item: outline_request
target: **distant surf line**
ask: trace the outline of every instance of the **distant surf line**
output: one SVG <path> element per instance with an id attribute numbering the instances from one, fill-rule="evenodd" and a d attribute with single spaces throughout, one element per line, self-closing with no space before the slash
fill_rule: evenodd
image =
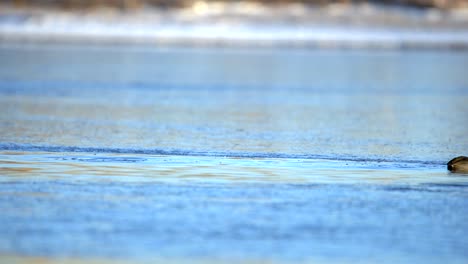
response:
<path id="1" fill-rule="evenodd" d="M 164 149 L 154 148 L 148 149 L 108 147 L 90 147 L 68 146 L 46 145 L 20 144 L 16 143 L 0 143 L 0 151 L 20 151 L 31 152 L 35 151 L 50 152 L 95 153 L 126 154 L 149 155 L 180 156 L 220 157 L 231 158 L 261 158 L 284 159 L 324 160 L 350 162 L 363 162 L 386 163 L 403 163 L 415 165 L 417 164 L 434 166 L 445 165 L 445 161 L 435 161 L 407 160 L 380 158 L 366 158 L 355 156 L 312 154 L 299 154 L 277 153 L 247 152 L 212 151 L 204 151 L 177 149 Z"/>

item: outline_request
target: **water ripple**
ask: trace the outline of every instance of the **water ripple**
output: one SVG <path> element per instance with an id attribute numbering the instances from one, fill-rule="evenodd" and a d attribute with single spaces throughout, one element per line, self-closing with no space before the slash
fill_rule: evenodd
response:
<path id="1" fill-rule="evenodd" d="M 443 161 L 432 161 L 410 160 L 399 159 L 379 158 L 370 158 L 355 156 L 334 155 L 312 154 L 298 154 L 276 153 L 247 152 L 213 151 L 203 151 L 176 149 L 164 149 L 124 148 L 111 148 L 89 147 L 67 146 L 54 146 L 8 143 L 0 143 L 0 150 L 5 151 L 26 151 L 63 152 L 98 153 L 133 154 L 159 155 L 182 156 L 222 157 L 237 158 L 260 158 L 303 159 L 307 160 L 311 159 L 316 160 L 346 161 L 359 162 L 371 162 L 375 164 L 376 168 L 381 168 L 386 166 L 378 165 L 378 163 L 399 163 L 394 166 L 400 168 L 431 167 L 438 167 L 447 163 Z M 142 160 L 130 160 L 124 162 L 137 162 Z"/>

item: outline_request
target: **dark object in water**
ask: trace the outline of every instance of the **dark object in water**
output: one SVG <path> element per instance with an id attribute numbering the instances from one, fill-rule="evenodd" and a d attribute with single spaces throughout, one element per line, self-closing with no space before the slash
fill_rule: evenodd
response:
<path id="1" fill-rule="evenodd" d="M 464 156 L 460 156 L 450 160 L 447 164 L 447 169 L 452 172 L 467 173 L 468 173 L 468 157 Z"/>

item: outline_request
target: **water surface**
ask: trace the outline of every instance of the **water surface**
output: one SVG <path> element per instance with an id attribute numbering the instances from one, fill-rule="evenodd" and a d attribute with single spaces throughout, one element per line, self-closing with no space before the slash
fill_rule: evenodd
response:
<path id="1" fill-rule="evenodd" d="M 447 173 L 445 163 L 455 156 L 465 154 L 468 149 L 468 78 L 465 71 L 468 65 L 468 52 L 407 51 L 243 49 L 74 46 L 2 45 L 0 49 L 0 251 L 3 260 L 28 262 L 38 257 L 46 261 L 95 260 L 133 262 L 256 262 L 295 263 L 299 262 L 464 263 L 468 260 L 466 238 L 468 234 L 468 176 Z"/>

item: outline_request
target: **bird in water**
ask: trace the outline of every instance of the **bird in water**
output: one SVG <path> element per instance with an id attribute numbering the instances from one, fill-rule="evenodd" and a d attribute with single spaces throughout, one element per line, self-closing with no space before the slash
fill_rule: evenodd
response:
<path id="1" fill-rule="evenodd" d="M 454 158 L 447 163 L 447 169 L 452 172 L 461 173 L 468 173 L 468 157 L 464 156 L 460 156 L 455 158 Z"/>

